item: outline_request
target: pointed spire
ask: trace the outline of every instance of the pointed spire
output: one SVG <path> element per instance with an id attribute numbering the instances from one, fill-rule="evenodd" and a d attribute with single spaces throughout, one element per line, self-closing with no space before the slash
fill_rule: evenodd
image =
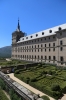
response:
<path id="1" fill-rule="evenodd" d="M 19 19 L 18 17 L 18 30 L 20 31 Z"/>

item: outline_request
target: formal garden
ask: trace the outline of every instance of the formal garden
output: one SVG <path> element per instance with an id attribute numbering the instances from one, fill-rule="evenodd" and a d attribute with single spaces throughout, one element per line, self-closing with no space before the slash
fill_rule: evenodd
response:
<path id="1" fill-rule="evenodd" d="M 34 87 L 48 95 L 56 99 L 57 100 L 63 96 L 63 92 L 64 94 L 66 91 L 66 67 L 62 68 L 64 67 L 57 67 L 53 65 L 45 64 L 38 64 L 38 65 L 33 67 L 29 67 L 25 69 L 19 69 L 15 68 L 15 72 L 14 75 L 21 80 L 27 83 L 28 84 L 29 84 Z"/>

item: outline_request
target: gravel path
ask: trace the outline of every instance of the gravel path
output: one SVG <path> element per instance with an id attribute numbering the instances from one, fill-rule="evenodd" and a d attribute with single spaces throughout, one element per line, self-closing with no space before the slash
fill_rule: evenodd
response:
<path id="1" fill-rule="evenodd" d="M 7 75 L 11 76 L 9 77 L 11 78 L 25 87 L 36 94 L 40 94 L 40 96 L 47 95 L 38 90 L 32 87 L 28 84 L 27 84 L 15 77 L 13 73 Z M 56 99 L 52 99 L 54 98 L 47 96 L 51 99 L 49 100 L 54 100 Z"/>
<path id="2" fill-rule="evenodd" d="M 66 100 L 66 94 L 64 94 L 64 96 L 60 99 L 58 100 Z"/>

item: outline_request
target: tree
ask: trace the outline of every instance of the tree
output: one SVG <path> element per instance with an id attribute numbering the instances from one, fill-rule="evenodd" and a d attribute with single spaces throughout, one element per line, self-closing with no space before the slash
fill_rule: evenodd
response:
<path id="1" fill-rule="evenodd" d="M 21 100 L 21 98 L 17 99 L 20 100 Z"/>
<path id="2" fill-rule="evenodd" d="M 18 95 L 17 97 L 16 93 L 13 94 L 13 99 L 11 100 L 18 100 Z"/>
<path id="3" fill-rule="evenodd" d="M 15 90 L 11 89 L 10 88 L 9 93 L 11 100 L 13 100 L 13 97 L 14 91 Z"/>
<path id="4" fill-rule="evenodd" d="M 0 78 L 0 85 L 2 89 L 5 89 L 5 85 L 4 81 Z"/>

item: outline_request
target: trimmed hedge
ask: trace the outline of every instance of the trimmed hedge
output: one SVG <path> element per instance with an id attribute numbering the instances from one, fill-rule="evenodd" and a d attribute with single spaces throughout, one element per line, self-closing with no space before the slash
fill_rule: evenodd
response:
<path id="1" fill-rule="evenodd" d="M 41 97 L 43 100 L 50 100 L 48 96 L 45 95 Z"/>
<path id="2" fill-rule="evenodd" d="M 33 78 L 32 77 L 31 82 L 36 82 L 37 80 L 37 78 Z"/>

